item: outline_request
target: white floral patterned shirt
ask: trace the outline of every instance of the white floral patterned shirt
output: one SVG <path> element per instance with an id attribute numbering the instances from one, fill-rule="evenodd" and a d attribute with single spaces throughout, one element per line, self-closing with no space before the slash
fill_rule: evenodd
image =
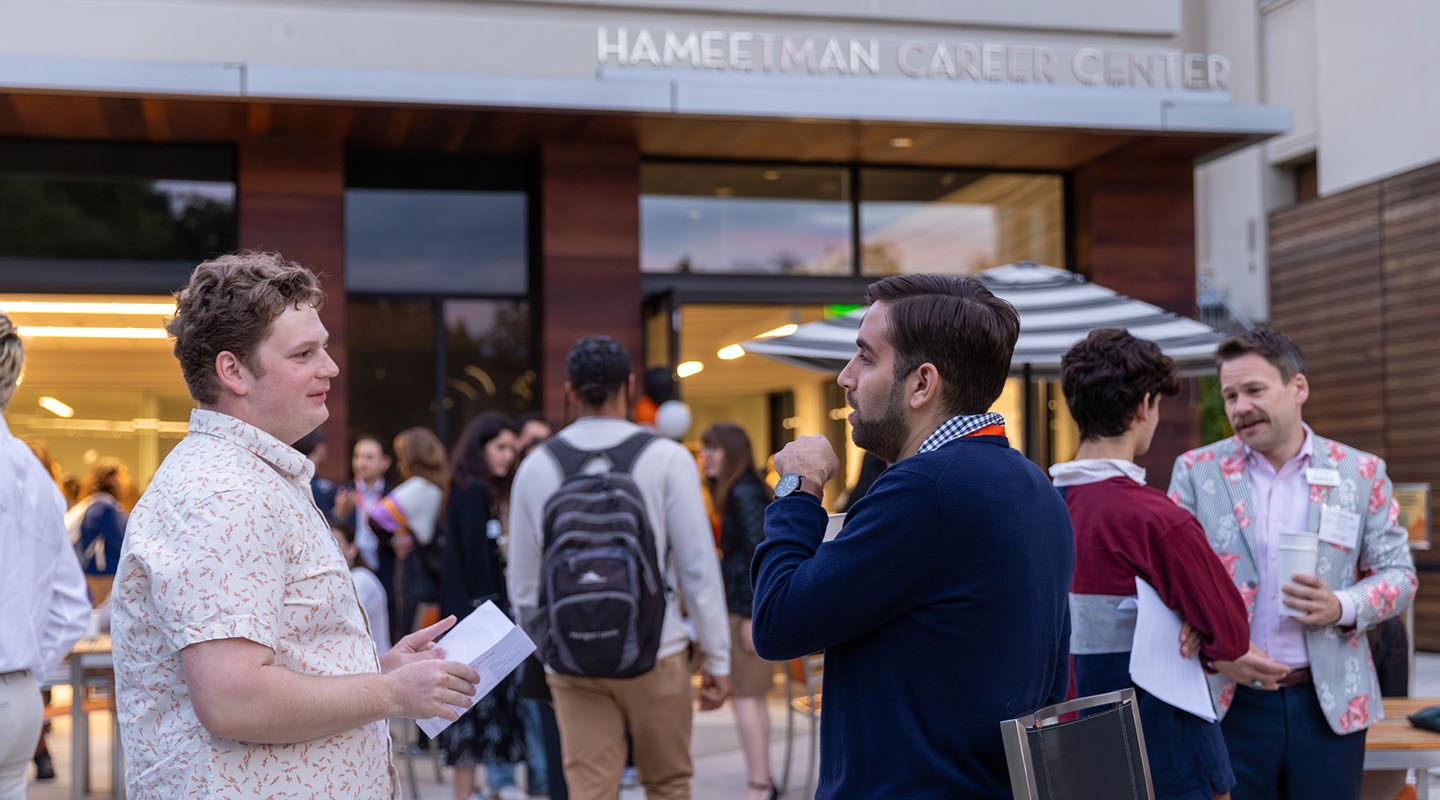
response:
<path id="1" fill-rule="evenodd" d="M 314 466 L 297 451 L 248 423 L 213 411 L 193 411 L 188 435 L 166 458 L 130 517 L 115 584 L 112 632 L 127 789 L 135 798 L 393 798 L 398 794 L 386 722 L 379 721 L 323 739 L 288 745 L 253 744 L 213 737 L 197 719 L 183 673 L 179 651 L 194 643 L 240 637 L 273 649 L 276 664 L 303 674 L 330 676 L 379 672 L 380 666 L 349 570 L 313 501 L 309 485 Z"/>

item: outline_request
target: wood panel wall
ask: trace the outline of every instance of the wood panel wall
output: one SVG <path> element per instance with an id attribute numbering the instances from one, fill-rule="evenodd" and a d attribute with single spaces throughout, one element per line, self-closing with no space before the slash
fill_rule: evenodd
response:
<path id="1" fill-rule="evenodd" d="M 1432 486 L 1431 520 L 1440 505 L 1440 425 L 1435 412 L 1440 405 L 1440 265 L 1440 168 L 1437 164 L 1277 212 L 1270 216 L 1271 323 L 1295 338 L 1305 352 L 1312 391 L 1303 415 L 1316 431 L 1385 457 L 1393 482 L 1429 482 Z M 1421 586 L 1416 604 L 1416 646 L 1422 650 L 1440 650 L 1440 553 L 1416 552 Z"/>
<path id="2" fill-rule="evenodd" d="M 1072 219 L 1075 223 L 1075 263 L 1071 266 L 1090 280 L 1127 295 L 1191 317 L 1196 311 L 1195 217 L 1192 161 L 1188 156 L 1148 157 L 1124 149 L 1074 173 L 1071 186 Z M 1165 490 L 1176 455 L 1199 445 L 1199 405 L 1194 381 L 1186 380 L 1179 396 L 1164 401 L 1160 422 L 1149 452 L 1138 461 L 1147 469 L 1149 484 Z"/>
<path id="3" fill-rule="evenodd" d="M 336 138 L 252 137 L 240 140 L 237 147 L 238 241 L 240 248 L 273 250 L 319 274 L 327 299 L 319 314 L 330 335 L 330 355 L 343 369 L 332 382 L 327 404 L 331 414 L 326 426 L 326 447 L 330 455 L 319 471 L 336 482 L 348 477 L 348 399 L 346 305 L 344 285 L 344 143 Z"/>
<path id="4" fill-rule="evenodd" d="M 540 202 L 541 206 L 540 351 L 544 416 L 563 425 L 575 417 L 575 411 L 566 407 L 564 393 L 565 357 L 575 341 L 583 336 L 605 334 L 616 337 L 629 353 L 638 371 L 643 370 L 639 211 L 639 151 L 628 145 L 546 143 L 541 150 Z"/>

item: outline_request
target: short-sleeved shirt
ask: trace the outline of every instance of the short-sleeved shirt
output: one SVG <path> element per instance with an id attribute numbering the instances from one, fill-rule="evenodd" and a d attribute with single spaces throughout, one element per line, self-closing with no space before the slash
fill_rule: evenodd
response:
<path id="1" fill-rule="evenodd" d="M 130 517 L 115 584 L 112 628 L 120 719 L 129 791 L 135 797 L 240 798 L 392 798 L 398 793 L 386 722 L 378 721 L 319 740 L 287 745 L 252 744 L 212 737 L 196 716 L 182 669 L 180 650 L 194 643 L 240 637 L 273 649 L 276 665 L 307 675 L 336 676 L 379 672 L 379 661 L 348 567 L 313 500 L 309 483 L 314 466 L 296 450 L 241 420 L 211 411 L 193 411 L 188 435 L 166 458 Z"/>

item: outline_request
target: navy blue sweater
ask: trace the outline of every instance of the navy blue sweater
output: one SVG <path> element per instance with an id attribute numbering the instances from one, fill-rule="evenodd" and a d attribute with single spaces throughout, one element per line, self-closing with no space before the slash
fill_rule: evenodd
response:
<path id="1" fill-rule="evenodd" d="M 820 546 L 827 517 L 819 502 L 803 493 L 772 502 L 766 517 L 766 538 L 753 560 L 755 647 L 760 656 L 777 661 L 825 650 L 819 800 L 1011 798 L 999 722 L 1063 699 L 1068 681 L 1068 591 L 1075 558 L 1070 518 L 1062 499 L 1041 471 L 996 435 L 957 439 L 934 451 L 903 460 L 882 474 L 850 512 L 837 539 Z"/>

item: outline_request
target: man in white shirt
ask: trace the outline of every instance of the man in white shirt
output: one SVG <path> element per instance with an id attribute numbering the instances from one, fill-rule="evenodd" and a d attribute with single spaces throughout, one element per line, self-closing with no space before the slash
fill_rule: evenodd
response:
<path id="1" fill-rule="evenodd" d="M 688 800 L 693 769 L 690 753 L 692 716 L 686 630 L 680 615 L 679 598 L 669 591 L 654 668 L 634 678 L 601 678 L 559 674 L 546 667 L 561 736 L 565 775 L 572 800 L 614 800 L 625 764 L 627 727 L 633 742 L 633 759 L 649 800 Z M 639 488 L 653 534 L 666 588 L 678 585 L 705 656 L 700 710 L 717 709 L 729 694 L 729 635 L 727 610 L 709 522 L 706 516 L 695 459 L 677 442 L 656 438 L 640 450 L 629 473 Z M 579 340 L 567 356 L 565 391 L 581 417 L 555 437 L 580 451 L 608 451 L 642 430 L 627 419 L 634 388 L 630 357 L 613 337 L 597 336 Z M 517 471 L 511 501 L 508 584 L 512 607 L 522 621 L 535 618 L 541 592 L 545 505 L 562 483 L 562 469 L 549 448 L 541 446 L 528 456 Z"/>
<path id="2" fill-rule="evenodd" d="M 197 402 L 187 437 L 167 456 L 130 517 L 113 595 L 113 636 L 119 713 L 129 793 L 139 797 L 340 797 L 369 800 L 399 796 L 386 719 L 396 717 L 457 719 L 454 707 L 468 708 L 479 676 L 465 664 L 441 660 L 432 640 L 455 622 L 453 617 L 407 637 L 379 658 L 344 559 L 310 496 L 313 465 L 290 445 L 327 419 L 326 394 L 338 369 L 325 350 L 329 337 L 316 312 L 324 297 L 312 272 L 269 252 L 228 255 L 200 265 L 177 297 L 177 312 L 167 325 L 190 392 Z"/>
<path id="3" fill-rule="evenodd" d="M 65 502 L 52 478 L 25 443 L 13 436 L 0 416 L 0 798 L 8 800 L 25 797 L 26 772 L 43 724 L 43 706 L 37 680 L 56 665 L 85 631 L 91 607 L 84 577 L 64 523 Z M 21 376 L 24 356 L 22 343 L 11 320 L 0 312 L 0 413 L 6 410 Z"/>

